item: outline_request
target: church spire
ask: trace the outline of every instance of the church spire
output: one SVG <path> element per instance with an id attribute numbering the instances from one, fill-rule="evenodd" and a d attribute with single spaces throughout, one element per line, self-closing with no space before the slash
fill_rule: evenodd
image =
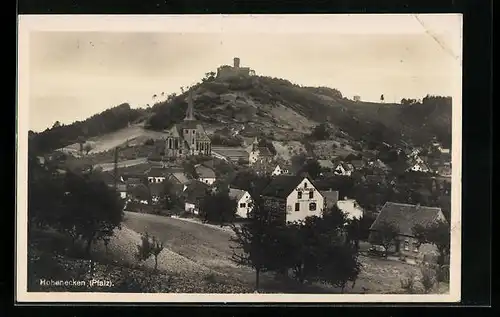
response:
<path id="1" fill-rule="evenodd" d="M 195 120 L 195 119 L 193 111 L 193 106 L 192 93 L 190 92 L 189 91 L 187 99 L 188 105 L 186 112 L 186 115 L 184 120 Z"/>

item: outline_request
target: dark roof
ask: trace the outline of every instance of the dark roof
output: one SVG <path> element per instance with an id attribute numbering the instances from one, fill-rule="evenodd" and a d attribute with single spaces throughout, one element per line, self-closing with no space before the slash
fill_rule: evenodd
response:
<path id="1" fill-rule="evenodd" d="M 99 178 L 105 183 L 108 185 L 114 185 L 115 181 L 115 178 L 113 174 L 109 172 L 103 172 L 99 174 Z M 117 178 L 117 184 L 121 183 L 122 184 L 124 183 L 121 181 L 119 175 Z"/>
<path id="2" fill-rule="evenodd" d="M 203 165 L 199 165 L 195 167 L 196 171 L 197 175 L 198 173 L 199 178 L 215 178 L 216 176 L 216 175 L 213 169 L 210 168 Z"/>
<path id="3" fill-rule="evenodd" d="M 364 162 L 361 160 L 352 160 L 351 163 L 356 169 L 362 168 L 364 166 Z"/>
<path id="4" fill-rule="evenodd" d="M 185 198 L 186 202 L 195 203 L 200 199 L 206 196 L 210 188 L 211 187 L 202 182 L 198 181 L 193 181 L 186 185 L 186 189 L 184 190 L 183 195 Z"/>
<path id="5" fill-rule="evenodd" d="M 157 167 L 151 167 L 146 173 L 148 177 L 166 177 L 167 171 L 166 169 Z"/>
<path id="6" fill-rule="evenodd" d="M 386 202 L 376 219 L 371 226 L 370 230 L 375 230 L 383 223 L 392 223 L 398 228 L 400 235 L 413 236 L 412 229 L 417 224 L 425 226 L 429 225 L 438 220 L 438 216 L 444 219 L 444 215 L 443 215 L 440 207 L 431 207 L 406 204 L 390 202 Z"/>
<path id="7" fill-rule="evenodd" d="M 262 196 L 267 196 L 279 198 L 286 198 L 300 183 L 304 178 L 303 176 L 287 175 L 279 175 L 272 178 L 271 182 L 266 186 L 262 192 Z"/>
<path id="8" fill-rule="evenodd" d="M 259 155 L 266 156 L 273 156 L 269 149 L 266 147 L 258 147 Z"/>

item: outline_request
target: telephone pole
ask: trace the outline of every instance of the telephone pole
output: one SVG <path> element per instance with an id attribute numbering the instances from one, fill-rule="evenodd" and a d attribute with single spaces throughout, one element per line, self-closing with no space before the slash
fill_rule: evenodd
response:
<path id="1" fill-rule="evenodd" d="M 114 154 L 114 185 L 115 191 L 117 190 L 117 186 L 118 168 L 117 164 L 118 162 L 118 147 L 115 147 Z"/>

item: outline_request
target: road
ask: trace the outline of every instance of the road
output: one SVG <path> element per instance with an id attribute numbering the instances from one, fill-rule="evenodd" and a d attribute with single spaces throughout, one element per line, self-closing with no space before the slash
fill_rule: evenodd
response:
<path id="1" fill-rule="evenodd" d="M 136 165 L 143 164 L 147 163 L 148 162 L 147 158 L 139 158 L 137 159 L 129 160 L 118 162 L 117 165 L 118 168 L 123 168 Z M 96 167 L 101 167 L 104 171 L 108 171 L 113 170 L 114 166 L 114 163 L 102 163 L 100 164 L 96 164 Z"/>

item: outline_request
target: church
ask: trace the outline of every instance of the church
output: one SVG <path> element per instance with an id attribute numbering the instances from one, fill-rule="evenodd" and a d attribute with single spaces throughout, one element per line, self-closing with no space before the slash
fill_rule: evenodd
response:
<path id="1" fill-rule="evenodd" d="M 166 132 L 165 157 L 184 157 L 192 155 L 211 155 L 211 142 L 202 125 L 194 116 L 193 101 L 190 93 L 188 96 L 188 106 L 186 111 L 186 115 L 182 123 L 176 124 Z"/>

